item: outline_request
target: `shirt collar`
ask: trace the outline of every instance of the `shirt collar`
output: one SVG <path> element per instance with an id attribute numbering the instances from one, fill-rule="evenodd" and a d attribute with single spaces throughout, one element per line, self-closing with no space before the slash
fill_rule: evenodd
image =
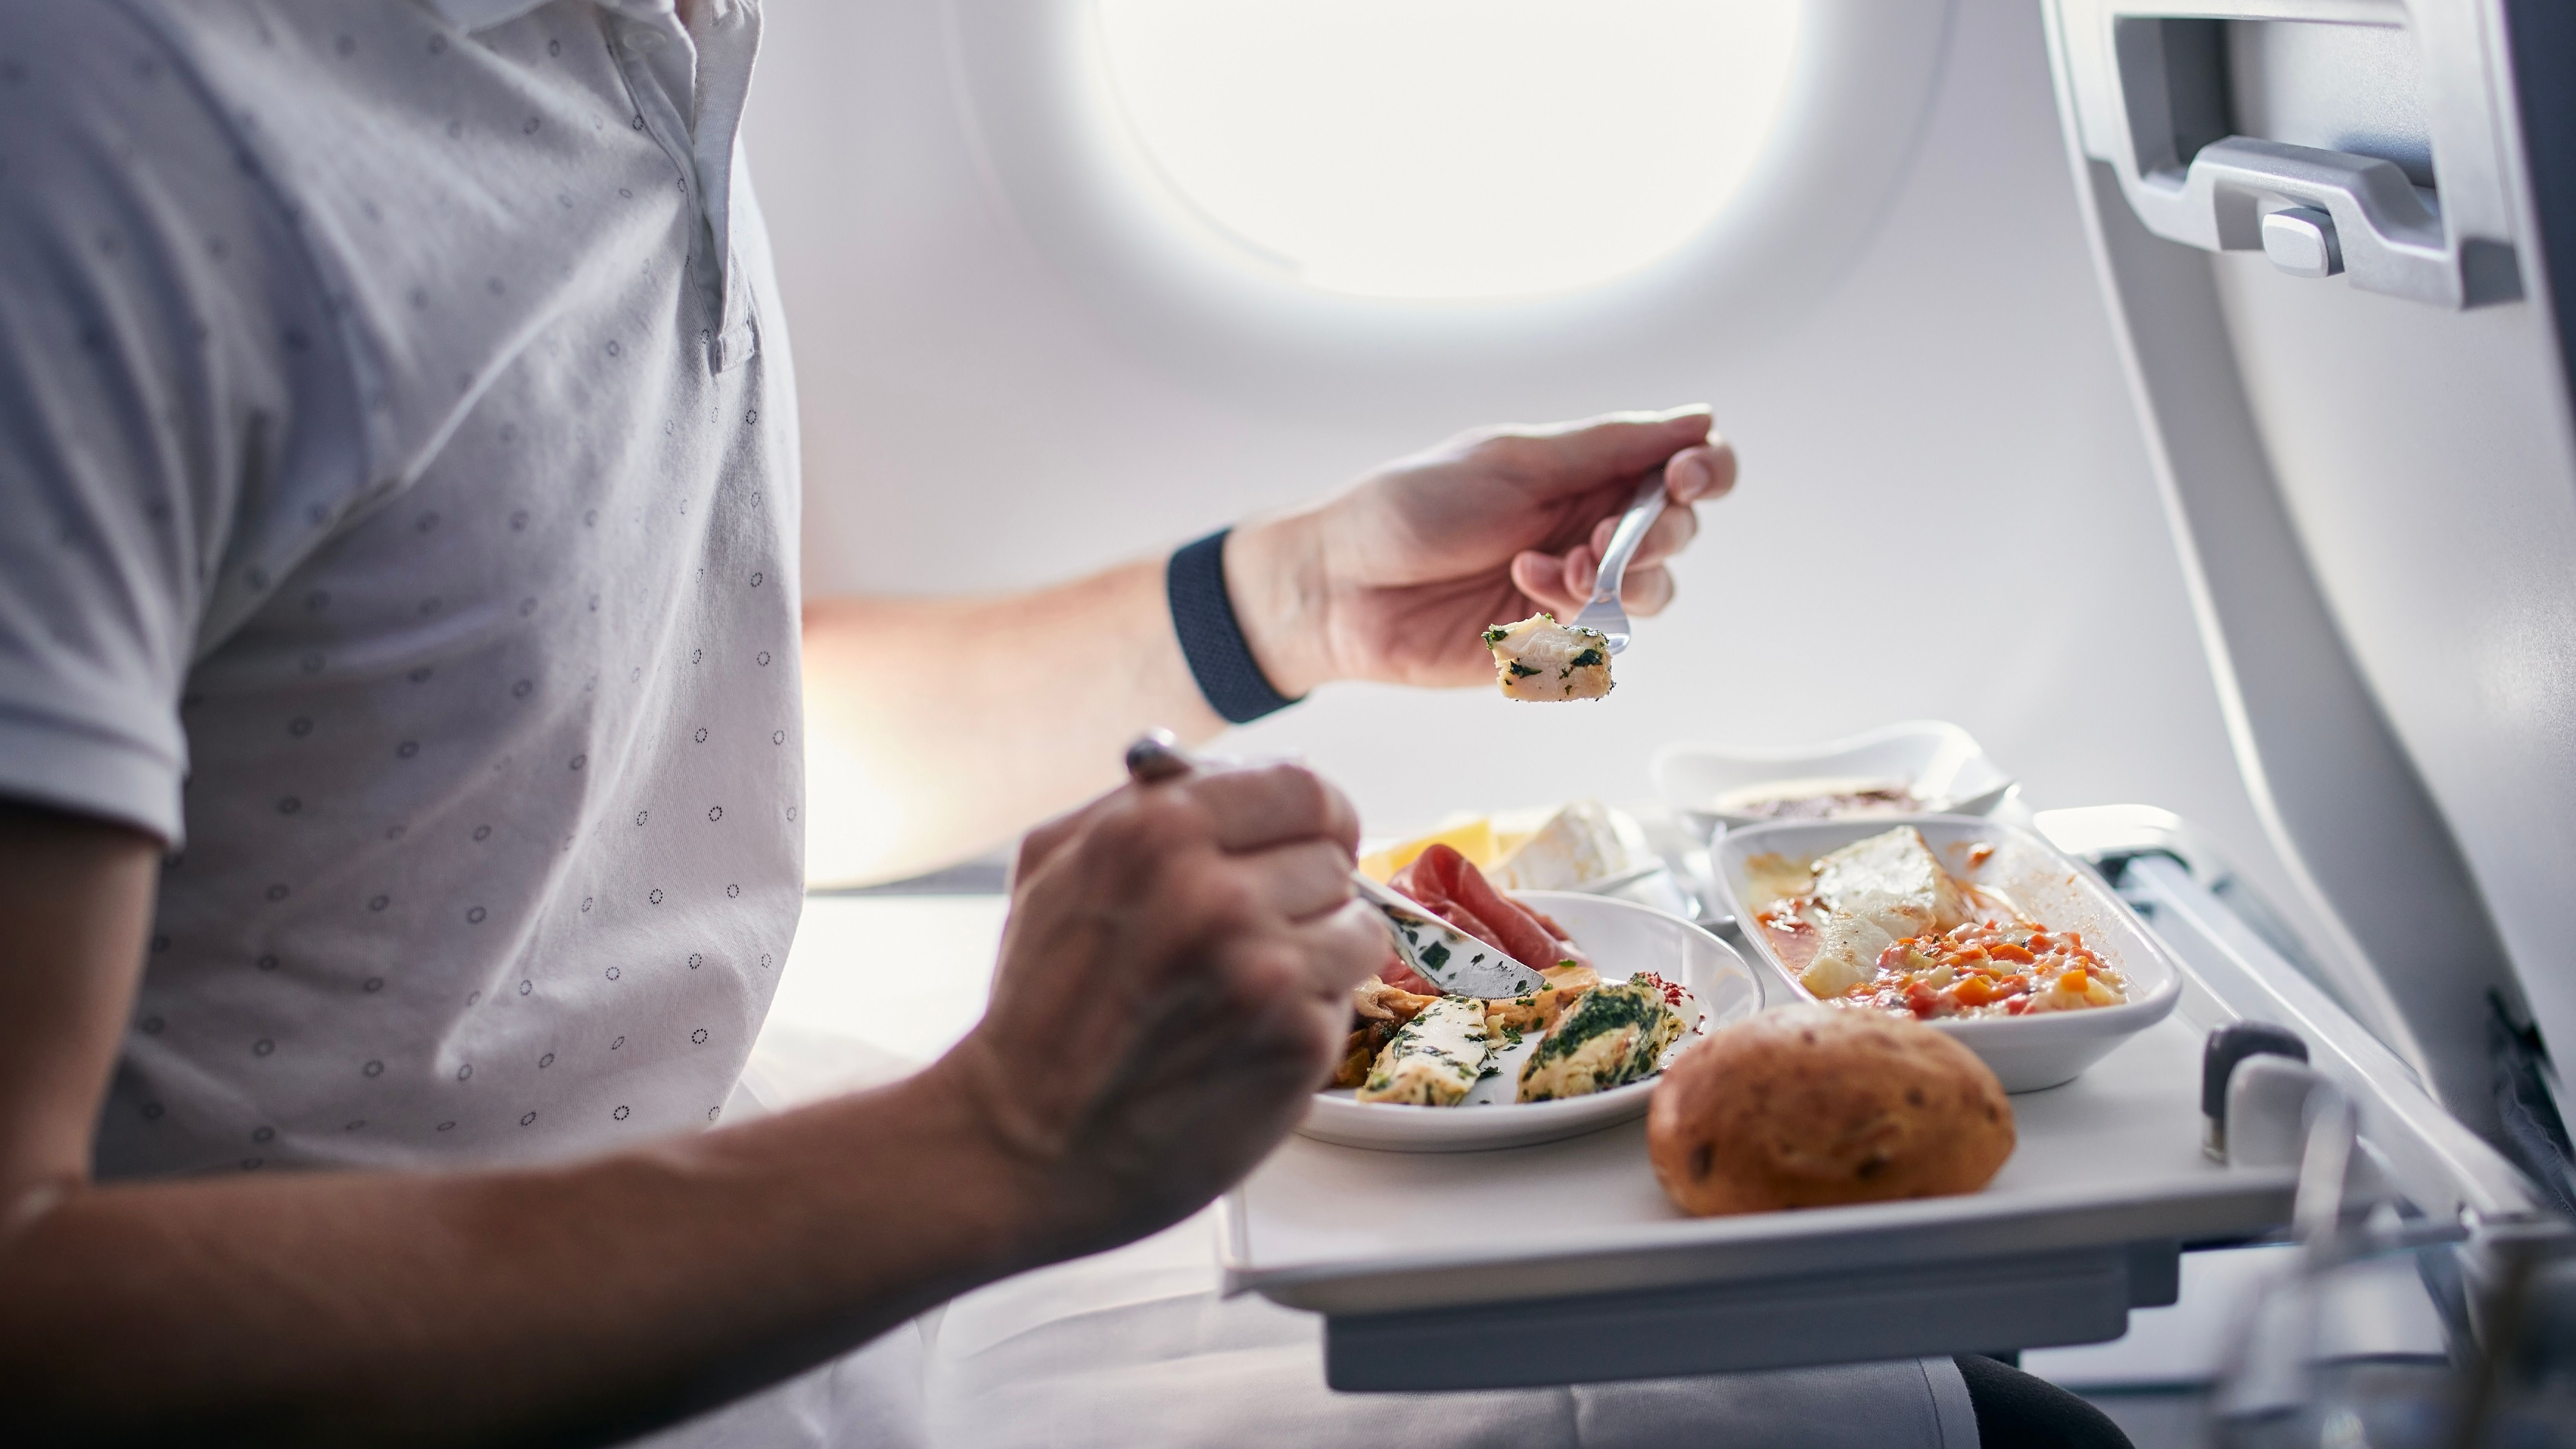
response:
<path id="1" fill-rule="evenodd" d="M 491 28 L 517 19 L 545 4 L 549 0 L 427 0 L 431 7 L 458 28 L 470 32 Z M 603 8 L 632 16 L 668 13 L 674 8 L 674 0 L 598 0 Z"/>

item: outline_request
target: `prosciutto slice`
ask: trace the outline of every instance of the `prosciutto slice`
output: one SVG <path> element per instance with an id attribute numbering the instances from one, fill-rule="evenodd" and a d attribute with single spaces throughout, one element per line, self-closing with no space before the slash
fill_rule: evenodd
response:
<path id="1" fill-rule="evenodd" d="M 1455 847 L 1435 843 L 1389 880 L 1391 888 L 1413 900 L 1454 927 L 1509 954 L 1523 964 L 1543 971 L 1566 961 L 1585 962 L 1584 955 L 1566 940 L 1564 930 L 1548 917 L 1502 894 Z M 1436 992 L 1396 959 L 1381 974 L 1388 984 L 1419 992 Z"/>

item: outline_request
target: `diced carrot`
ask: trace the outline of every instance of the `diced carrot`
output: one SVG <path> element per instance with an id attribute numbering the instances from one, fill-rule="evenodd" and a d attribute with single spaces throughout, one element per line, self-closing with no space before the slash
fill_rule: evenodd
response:
<path id="1" fill-rule="evenodd" d="M 1997 997 L 1986 977 L 1971 975 L 1958 984 L 1954 994 L 1957 1000 L 1964 1006 L 1981 1006 L 1987 1004 Z"/>
<path id="2" fill-rule="evenodd" d="M 2018 964 L 2033 964 L 2036 959 L 2031 952 L 2020 947 L 2003 943 L 1997 943 L 1989 948 L 1989 954 L 1996 959 L 2014 962 Z"/>
<path id="3" fill-rule="evenodd" d="M 2058 989 L 2073 994 L 2083 994 L 2089 981 L 2086 973 L 2081 967 L 2071 968 L 2060 976 L 2056 984 Z"/>

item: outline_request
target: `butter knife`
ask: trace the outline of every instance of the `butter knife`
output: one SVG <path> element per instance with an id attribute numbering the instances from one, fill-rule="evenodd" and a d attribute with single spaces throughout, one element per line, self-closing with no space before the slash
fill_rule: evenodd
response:
<path id="1" fill-rule="evenodd" d="M 1352 877 L 1358 893 L 1376 907 L 1386 919 L 1400 957 L 1417 973 L 1449 994 L 1487 999 L 1517 997 L 1543 989 L 1547 983 L 1539 973 L 1495 947 L 1456 929 L 1417 903 L 1356 870 Z"/>
<path id="2" fill-rule="evenodd" d="M 1499 949 L 1459 931 L 1412 900 L 1355 870 L 1351 875 L 1358 894 L 1372 903 L 1386 920 L 1400 957 L 1419 975 L 1449 994 L 1490 999 L 1516 997 L 1544 989 L 1546 979 Z M 1190 772 L 1196 765 L 1169 730 L 1153 729 L 1138 737 L 1125 752 L 1125 766 L 1136 783 L 1149 785 Z"/>

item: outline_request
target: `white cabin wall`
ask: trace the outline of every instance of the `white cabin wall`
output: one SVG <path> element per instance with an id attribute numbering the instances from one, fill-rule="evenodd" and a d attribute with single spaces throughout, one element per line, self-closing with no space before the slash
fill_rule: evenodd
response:
<path id="1" fill-rule="evenodd" d="M 1440 695 L 1344 686 L 1238 734 L 1238 749 L 1301 751 L 1353 793 L 1374 829 L 1408 827 L 1451 811 L 1587 795 L 1643 801 L 1651 750 L 1676 738 L 1772 743 L 1819 739 L 1921 714 L 1958 720 L 2023 779 L 2035 805 L 2149 801 L 2204 826 L 2281 899 L 2278 872 L 2235 771 L 2083 239 L 2059 138 L 2038 12 L 2027 0 L 1962 0 L 1939 92 L 1898 195 L 1816 223 L 1876 226 L 1852 273 L 1799 323 L 1757 348 L 1730 344 L 1724 317 L 1653 365 L 1651 392 L 1606 386 L 1572 372 L 1475 408 L 1384 398 L 1345 416 L 1309 397 L 1260 405 L 1122 345 L 1026 238 L 981 171 L 951 87 L 937 0 L 772 0 L 747 142 L 773 232 L 801 382 L 806 490 L 806 586 L 814 592 L 982 591 L 1043 583 L 1168 546 L 1227 519 L 1312 496 L 1388 457 L 1481 422 L 1709 400 L 1744 458 L 1739 495 L 1705 511 L 1703 541 L 1679 568 L 1681 599 L 1620 661 L 1618 693 L 1600 706 L 1510 707 L 1483 690 Z"/>

